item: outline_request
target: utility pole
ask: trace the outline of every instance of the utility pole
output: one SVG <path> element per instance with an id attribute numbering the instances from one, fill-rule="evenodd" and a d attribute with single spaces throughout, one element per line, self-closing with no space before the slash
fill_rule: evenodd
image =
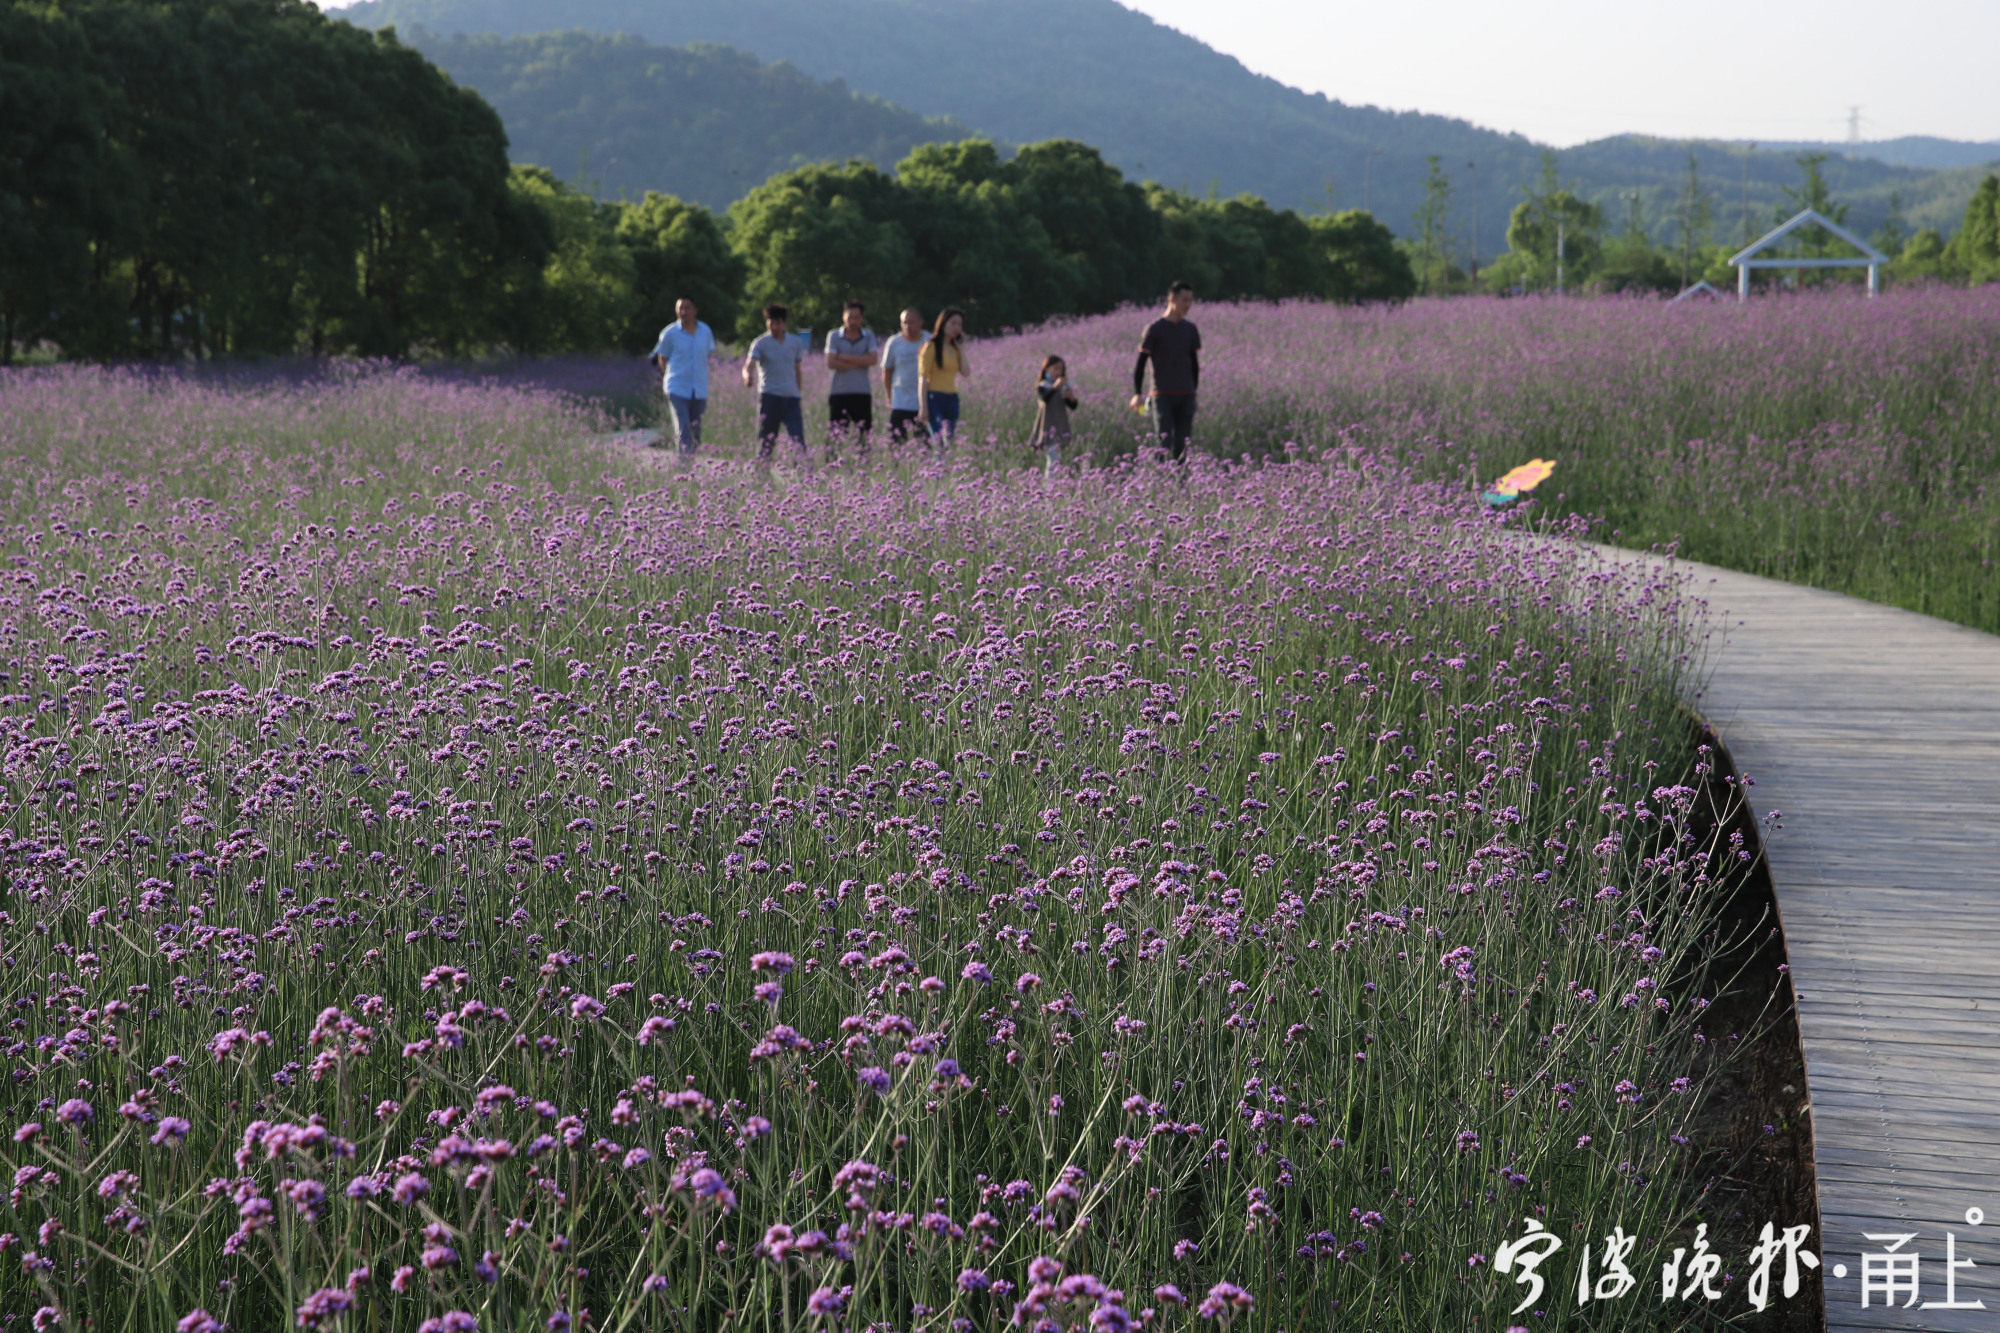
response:
<path id="1" fill-rule="evenodd" d="M 1564 293 L 1565 226 L 1565 220 L 1559 215 L 1556 255 L 1556 280 L 1557 294 L 1560 298 Z"/>
<path id="2" fill-rule="evenodd" d="M 1861 110 L 1859 106 L 1850 106 L 1846 141 L 1848 150 L 1847 155 L 1850 160 L 1858 158 L 1861 141 Z"/>

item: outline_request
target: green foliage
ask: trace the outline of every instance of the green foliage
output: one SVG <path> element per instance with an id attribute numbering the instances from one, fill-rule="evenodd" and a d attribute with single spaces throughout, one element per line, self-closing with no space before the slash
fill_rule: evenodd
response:
<path id="1" fill-rule="evenodd" d="M 1915 233 L 1906 243 L 1888 270 L 1893 279 L 1941 280 L 1953 276 L 1953 262 L 1955 258 L 1942 235 L 1935 228 L 1924 228 Z"/>
<path id="2" fill-rule="evenodd" d="M 929 312 L 949 303 L 965 307 L 969 326 L 985 331 L 1034 322 L 1074 308 L 1074 294 L 1085 278 L 1079 260 L 1058 253 L 1046 227 L 1020 195 L 1018 173 L 989 140 L 968 140 L 957 143 L 921 145 L 898 166 L 897 181 L 904 204 L 905 229 L 911 241 L 913 267 L 904 282 L 911 301 Z"/>
<path id="3" fill-rule="evenodd" d="M 1446 249 L 1445 230 L 1448 218 L 1451 187 L 1448 176 L 1442 171 L 1440 155 L 1432 154 L 1427 157 L 1428 170 L 1423 198 L 1413 218 L 1415 229 L 1411 240 L 1419 289 L 1428 294 L 1442 282 L 1444 269 L 1450 264 Z"/>
<path id="4" fill-rule="evenodd" d="M 1603 213 L 1559 180 L 1553 152 L 1544 155 L 1540 182 L 1511 213 L 1505 237 L 1512 263 L 1497 264 L 1489 281 L 1502 291 L 1515 285 L 1529 291 L 1578 288 L 1596 272 L 1602 252 Z"/>
<path id="5" fill-rule="evenodd" d="M 1899 191 L 1890 194 L 1890 212 L 1883 222 L 1870 237 L 1871 244 L 1884 253 L 1893 256 L 1900 254 L 1910 236 L 1909 226 L 1903 214 L 1901 195 Z"/>
<path id="6" fill-rule="evenodd" d="M 1967 208 L 1963 226 L 1950 245 L 1950 263 L 1976 285 L 2000 280 L 2000 176 L 1989 175 L 1978 188 Z"/>
<path id="7" fill-rule="evenodd" d="M 715 216 L 705 208 L 650 190 L 637 205 L 609 205 L 616 217 L 615 235 L 631 256 L 634 291 L 633 314 L 619 342 L 626 351 L 643 352 L 652 346 L 659 332 L 674 318 L 675 305 L 681 297 L 691 298 L 711 328 L 736 328 L 743 303 L 744 264 L 731 248 Z"/>
<path id="8" fill-rule="evenodd" d="M 603 206 L 567 187 L 545 168 L 515 166 L 508 184 L 519 206 L 540 215 L 551 243 L 548 257 L 534 285 L 517 295 L 514 348 L 532 354 L 556 349 L 605 347 L 628 337 L 637 306 L 635 256 L 616 236 L 617 208 Z"/>
<path id="9" fill-rule="evenodd" d="M 1699 261 L 1711 238 L 1713 221 L 1713 199 L 1701 185 L 1698 157 L 1691 151 L 1687 159 L 1687 176 L 1677 203 L 1676 215 L 1677 233 L 1676 256 L 1678 260 L 1680 287 L 1685 288 L 1701 278 L 1702 266 Z"/>
<path id="10" fill-rule="evenodd" d="M 1825 153 L 1805 153 L 1796 159 L 1802 174 L 1802 182 L 1797 186 L 1782 187 L 1785 201 L 1773 211 L 1772 224 L 1783 223 L 1800 210 L 1809 209 L 1836 223 L 1844 223 L 1848 211 L 1846 205 L 1835 202 L 1822 169 L 1829 155 Z"/>
<path id="11" fill-rule="evenodd" d="M 1076 267 L 1069 309 L 1079 313 L 1099 313 L 1152 292 L 1161 278 L 1151 262 L 1165 235 L 1164 219 L 1150 207 L 1145 189 L 1129 181 L 1093 147 L 1071 139 L 1056 139 L 1024 146 L 1010 163 L 1019 204 L 1040 220 L 1055 250 Z"/>
<path id="12" fill-rule="evenodd" d="M 31 347 L 65 323 L 73 327 L 102 324 L 114 316 L 92 288 L 92 238 L 129 231 L 133 164 L 108 144 L 106 114 L 112 96 L 78 18 L 50 4 L 0 5 L 0 364 L 12 363 L 18 348 Z"/>
<path id="13" fill-rule="evenodd" d="M 1849 206 L 1836 202 L 1822 169 L 1829 155 L 1825 153 L 1804 153 L 1796 158 L 1802 177 L 1799 186 L 1783 188 L 1784 200 L 1773 212 L 1772 223 L 1784 223 L 1801 210 L 1810 209 L 1835 224 L 1845 223 Z M 1810 223 L 1793 232 L 1767 254 L 1811 258 L 1854 257 L 1860 252 L 1824 228 Z M 1762 275 L 1765 281 L 1782 280 L 1797 285 L 1823 285 L 1857 280 L 1860 271 L 1822 270 L 1800 270 L 1777 279 L 1768 274 Z M 1753 273 L 1753 282 L 1761 276 Z"/>
<path id="14" fill-rule="evenodd" d="M 1406 255 L 1396 246 L 1389 228 L 1362 210 L 1349 210 L 1307 220 L 1325 267 L 1325 293 L 1330 299 L 1344 303 L 1403 300 L 1415 295 L 1418 281 Z"/>
<path id="15" fill-rule="evenodd" d="M 792 307 L 794 326 L 825 328 L 847 298 L 861 299 L 873 311 L 884 312 L 898 305 L 914 258 L 911 241 L 900 220 L 903 204 L 895 179 L 872 165 L 858 162 L 840 166 L 814 166 L 783 173 L 756 189 L 729 210 L 728 238 L 746 276 L 735 330 L 746 338 L 762 330 L 756 313 L 767 301 L 781 301 Z"/>
<path id="16" fill-rule="evenodd" d="M 931 313 L 948 304 L 963 307 L 973 330 L 986 332 L 1157 299 L 1171 280 L 1189 280 L 1205 299 L 1325 297 L 1348 302 L 1409 296 L 1412 280 L 1385 227 L 1358 210 L 1318 224 L 1249 196 L 1209 201 L 1161 186 L 1130 184 L 1091 147 L 1069 139 L 1028 145 L 1008 159 L 985 139 L 919 146 L 891 175 L 863 162 L 801 168 L 776 176 L 730 208 L 729 241 L 747 276 L 735 328 L 747 336 L 761 327 L 754 312 L 773 299 L 792 306 L 794 323 L 828 328 L 847 299 L 855 296 L 880 315 L 911 304 Z"/>
<path id="17" fill-rule="evenodd" d="M 1653 293 L 1670 295 L 1680 290 L 1679 273 L 1670 257 L 1650 244 L 1643 235 L 1626 235 L 1606 247 L 1590 285 L 1594 290 L 1610 293 L 1638 294 Z"/>
<path id="18" fill-rule="evenodd" d="M 517 214 L 506 188 L 506 143 L 492 111 L 394 39 L 328 20 L 304 0 L 84 0 L 58 9 L 15 5 L 0 11 L 6 57 L 0 214 L 8 259 L 0 260 L 0 355 L 20 340 L 51 339 L 73 354 L 116 356 L 350 351 L 399 354 L 416 345 L 461 349 L 493 338 L 508 270 L 539 263 L 533 227 Z"/>
<path id="19" fill-rule="evenodd" d="M 410 31 L 409 41 L 462 85 L 479 89 L 506 122 L 514 159 L 548 166 L 599 197 L 635 197 L 665 187 L 681 198 L 722 210 L 769 176 L 808 163 L 862 158 L 886 169 L 921 142 L 965 137 L 966 127 L 947 117 L 927 117 L 852 91 L 841 81 L 819 82 L 786 63 L 765 64 L 749 53 L 717 45 L 659 46 L 631 35 L 599 36 L 575 30 L 514 37 L 456 34 L 444 38 L 420 28 Z"/>
<path id="20" fill-rule="evenodd" d="M 1306 220 L 1289 210 L 1274 210 L 1262 200 L 1245 195 L 1225 200 L 1201 199 L 1153 185 L 1147 196 L 1162 218 L 1163 235 L 1154 288 L 1176 280 L 1189 281 L 1206 299 L 1281 298 L 1304 295 L 1330 295 L 1331 274 L 1323 242 L 1315 236 Z M 1147 299 L 1163 293 L 1149 290 L 1139 295 Z"/>

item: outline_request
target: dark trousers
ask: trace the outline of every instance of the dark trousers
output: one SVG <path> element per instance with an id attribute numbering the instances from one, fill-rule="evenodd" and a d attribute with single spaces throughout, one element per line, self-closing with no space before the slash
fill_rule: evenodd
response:
<path id="1" fill-rule="evenodd" d="M 1175 463 L 1181 461 L 1191 438 L 1197 403 L 1195 394 L 1165 395 L 1155 394 L 1151 400 L 1151 412 L 1154 431 Z"/>
<path id="2" fill-rule="evenodd" d="M 805 448 L 803 425 L 802 400 L 798 397 L 765 393 L 760 395 L 758 416 L 759 462 L 770 461 L 780 430 L 792 437 L 803 455 Z"/>
<path id="3" fill-rule="evenodd" d="M 863 455 L 867 452 L 873 421 L 873 397 L 867 393 L 829 394 L 829 451 L 834 450 L 843 438 L 852 438 Z"/>
<path id="4" fill-rule="evenodd" d="M 916 421 L 920 414 L 916 409 L 898 409 L 892 408 L 889 417 L 889 435 L 892 442 L 899 443 L 905 442 L 910 438 L 912 424 Z"/>

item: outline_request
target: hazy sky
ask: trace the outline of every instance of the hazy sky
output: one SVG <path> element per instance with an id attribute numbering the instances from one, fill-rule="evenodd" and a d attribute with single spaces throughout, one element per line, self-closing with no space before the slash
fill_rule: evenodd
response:
<path id="1" fill-rule="evenodd" d="M 1253 71 L 1348 102 L 1448 114 L 1559 146 L 1628 131 L 1672 137 L 1844 140 L 1850 106 L 1860 106 L 1864 139 L 1923 134 L 1977 141 L 2000 140 L 2000 0 L 1709 0 L 1426 0 L 1414 4 L 1328 0 L 1121 0 L 1126 4 L 1239 59 Z"/>

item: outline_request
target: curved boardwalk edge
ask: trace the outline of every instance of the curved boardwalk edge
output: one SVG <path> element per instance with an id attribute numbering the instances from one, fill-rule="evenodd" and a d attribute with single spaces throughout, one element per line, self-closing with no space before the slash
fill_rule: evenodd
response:
<path id="1" fill-rule="evenodd" d="M 1786 935 L 1808 1083 L 1822 1225 L 1821 1248 L 1829 1330 L 2000 1330 L 2000 878 L 2000 637 L 1849 597 L 1683 561 L 1691 595 L 1706 601 L 1711 616 L 1710 675 L 1700 704 L 1751 786 Z M 1877 1287 L 1863 1307 L 1863 1255 L 1892 1250 L 1918 1253 L 1916 1304 L 1903 1288 L 1890 1306 Z M 1653 558 L 1627 552 L 1606 555 L 1621 562 Z M 1969 1208 L 1993 1219 L 1971 1226 Z"/>

